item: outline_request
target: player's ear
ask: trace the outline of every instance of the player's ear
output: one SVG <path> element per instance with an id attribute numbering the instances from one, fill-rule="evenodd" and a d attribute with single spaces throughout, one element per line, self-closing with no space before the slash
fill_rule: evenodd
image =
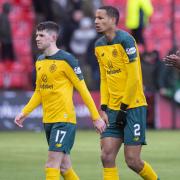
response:
<path id="1" fill-rule="evenodd" d="M 55 41 L 57 40 L 57 34 L 53 33 L 52 36 L 52 40 Z"/>
<path id="2" fill-rule="evenodd" d="M 112 24 L 115 24 L 116 26 L 116 18 L 114 17 L 111 18 Z"/>

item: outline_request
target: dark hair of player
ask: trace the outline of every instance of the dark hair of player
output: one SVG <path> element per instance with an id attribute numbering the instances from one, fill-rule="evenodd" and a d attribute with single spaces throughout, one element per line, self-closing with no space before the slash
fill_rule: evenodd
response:
<path id="1" fill-rule="evenodd" d="M 108 16 L 113 17 L 116 19 L 116 25 L 117 25 L 119 21 L 119 17 L 120 15 L 118 9 L 112 6 L 103 6 L 97 9 L 102 9 L 106 11 Z"/>
<path id="2" fill-rule="evenodd" d="M 58 24 L 54 23 L 56 22 L 50 21 L 44 21 L 46 22 L 42 22 L 37 25 L 36 30 L 39 31 L 47 30 L 48 31 L 53 31 L 57 33 L 58 35 L 59 33 L 59 28 Z"/>

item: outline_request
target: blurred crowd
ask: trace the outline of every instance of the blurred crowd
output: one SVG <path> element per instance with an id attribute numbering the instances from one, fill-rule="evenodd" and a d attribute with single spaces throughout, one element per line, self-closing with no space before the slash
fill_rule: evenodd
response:
<path id="1" fill-rule="evenodd" d="M 99 68 L 94 53 L 94 43 L 99 36 L 96 32 L 94 26 L 94 11 L 103 4 L 101 0 L 44 0 L 42 4 L 42 0 L 32 0 L 33 7 L 33 11 L 35 15 L 34 26 L 42 21 L 52 20 L 59 24 L 61 28 L 58 44 L 59 48 L 64 49 L 74 54 L 79 60 L 87 85 L 90 90 L 99 90 Z M 157 93 L 161 94 L 163 96 L 174 100 L 175 95 L 180 88 L 180 72 L 176 69 L 165 66 L 158 50 L 148 51 L 146 47 L 147 45 L 143 36 L 143 32 L 153 11 L 153 7 L 149 0 L 144 0 L 141 8 L 136 4 L 132 3 L 132 0 L 127 0 L 127 8 L 126 27 L 136 40 L 140 49 L 141 55 L 144 88 L 152 118 L 150 115 L 148 122 L 153 122 L 155 97 Z M 18 60 L 13 49 L 12 32 L 11 24 L 9 18 L 9 13 L 13 7 L 7 1 L 1 6 L 0 23 L 0 59 L 1 63 L 8 61 L 14 62 Z M 32 35 L 31 51 L 32 53 L 32 62 L 34 63 L 39 53 L 36 46 L 35 40 L 35 33 L 33 30 Z M 33 68 L 32 73 L 32 87 L 35 87 L 35 71 Z M 174 53 L 177 50 L 176 47 L 168 51 L 166 55 Z M 140 8 L 137 15 L 137 11 L 131 11 L 135 8 Z M 180 104 L 177 97 L 175 101 Z M 134 23 L 136 19 L 137 23 L 133 24 Z M 0 71 L 0 77 L 2 74 Z M 1 64 L 0 69 L 1 70 Z"/>
<path id="2" fill-rule="evenodd" d="M 94 43 L 98 35 L 95 30 L 93 21 L 94 17 L 94 12 L 101 4 L 100 0 L 87 1 L 77 0 L 46 0 L 47 2 L 42 4 L 41 0 L 34 0 L 33 2 L 36 15 L 36 24 L 42 21 L 52 20 L 59 24 L 61 29 L 59 38 L 57 43 L 60 48 L 66 50 L 76 56 L 79 61 L 87 83 L 90 90 L 99 89 L 99 70 L 98 65 L 95 59 L 94 52 Z M 33 44 L 32 42 L 32 47 L 33 59 L 36 59 L 38 52 L 35 43 L 34 38 L 32 38 Z"/>
<path id="3" fill-rule="evenodd" d="M 180 88 L 180 72 L 179 70 L 165 65 L 163 61 L 160 59 L 159 52 L 155 50 L 151 52 L 145 52 L 141 54 L 141 60 L 143 79 L 144 91 L 147 99 L 148 105 L 149 116 L 148 117 L 149 126 L 152 127 L 154 126 L 153 121 L 154 123 L 155 112 L 155 108 L 156 98 L 157 94 L 159 94 L 173 102 L 174 102 L 180 105 L 180 101 L 179 100 L 180 96 L 177 97 L 177 93 L 179 92 Z M 177 50 L 178 49 L 171 49 L 168 54 L 175 54 Z"/>

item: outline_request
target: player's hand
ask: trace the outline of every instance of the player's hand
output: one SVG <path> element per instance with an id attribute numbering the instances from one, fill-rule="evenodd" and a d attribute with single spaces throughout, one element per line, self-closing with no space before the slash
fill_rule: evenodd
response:
<path id="1" fill-rule="evenodd" d="M 117 115 L 116 120 L 116 126 L 121 129 L 123 129 L 125 127 L 126 123 L 126 118 L 127 112 L 124 110 L 122 110 L 120 109 Z"/>
<path id="2" fill-rule="evenodd" d="M 106 126 L 109 126 L 109 122 L 107 113 L 106 112 L 101 110 L 100 113 L 100 114 L 102 118 L 106 124 Z"/>
<path id="3" fill-rule="evenodd" d="M 18 126 L 22 128 L 23 127 L 23 123 L 26 117 L 23 113 L 18 114 L 15 118 L 14 123 Z"/>
<path id="4" fill-rule="evenodd" d="M 167 56 L 164 58 L 163 59 L 163 60 L 167 66 L 172 66 L 178 68 L 180 68 L 180 52 L 178 51 L 177 50 L 176 55 L 174 54 Z"/>
<path id="5" fill-rule="evenodd" d="M 164 58 L 163 59 L 163 60 L 167 66 L 175 66 L 176 64 L 176 58 L 179 57 L 174 54 L 167 56 Z"/>
<path id="6" fill-rule="evenodd" d="M 177 51 L 176 54 L 177 57 L 176 62 L 176 68 L 180 69 L 180 51 Z"/>
<path id="7" fill-rule="evenodd" d="M 100 119 L 93 121 L 94 126 L 97 132 L 100 133 L 104 132 L 106 128 L 106 125 L 104 121 L 100 118 Z"/>

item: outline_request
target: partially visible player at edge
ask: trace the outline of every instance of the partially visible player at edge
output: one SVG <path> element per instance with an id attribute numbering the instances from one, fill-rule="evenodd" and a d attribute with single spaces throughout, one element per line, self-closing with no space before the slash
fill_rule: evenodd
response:
<path id="1" fill-rule="evenodd" d="M 167 66 L 174 67 L 180 70 L 180 51 L 177 51 L 176 54 L 171 54 L 167 56 L 164 58 L 163 59 L 163 60 Z"/>
<path id="2" fill-rule="evenodd" d="M 147 103 L 143 92 L 142 77 L 139 53 L 134 38 L 128 33 L 116 28 L 119 20 L 119 13 L 117 9 L 111 6 L 104 6 L 97 9 L 95 17 L 95 24 L 97 32 L 104 35 L 95 42 L 95 53 L 100 67 L 101 85 L 100 83 L 101 103 L 102 117 L 109 125 L 101 135 L 101 158 L 104 169 L 103 170 L 103 176 L 104 180 L 119 180 L 119 173 L 115 163 L 116 157 L 123 142 L 124 144 L 124 152 L 125 160 L 129 168 L 134 171 L 145 180 L 157 180 L 158 176 L 147 162 L 143 161 L 140 156 L 142 145 L 146 144 L 145 138 L 146 118 L 146 109 Z"/>
<path id="3" fill-rule="evenodd" d="M 36 83 L 36 88 L 34 93 L 27 105 L 25 106 L 20 114 L 15 117 L 15 122 L 19 127 L 23 127 L 23 123 L 28 114 L 34 110 L 38 105 L 42 104 L 43 112 L 43 119 L 44 127 L 49 148 L 47 161 L 45 165 L 46 169 L 46 180 L 59 180 L 61 174 L 65 180 L 79 180 L 79 178 L 72 168 L 70 157 L 70 151 L 74 143 L 76 127 L 76 120 L 75 111 L 72 99 L 73 93 L 73 86 L 77 89 L 88 108 L 92 116 L 94 126 L 100 134 L 104 131 L 106 126 L 103 120 L 101 119 L 94 102 L 85 84 L 81 70 L 78 64 L 78 60 L 72 55 L 65 51 L 57 48 L 56 43 L 58 37 L 59 29 L 58 25 L 50 21 L 43 22 L 38 25 L 36 30 L 36 40 L 38 49 L 44 53 L 36 60 L 36 70 L 37 74 Z"/>

